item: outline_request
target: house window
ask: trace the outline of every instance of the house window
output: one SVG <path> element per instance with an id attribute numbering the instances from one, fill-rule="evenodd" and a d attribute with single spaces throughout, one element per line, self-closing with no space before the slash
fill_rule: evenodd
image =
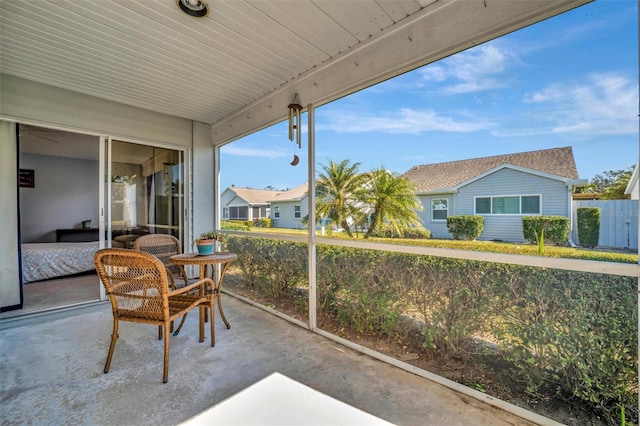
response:
<path id="1" fill-rule="evenodd" d="M 295 205 L 294 208 L 294 218 L 296 219 L 300 219 L 301 217 L 301 206 L 299 205 Z"/>
<path id="2" fill-rule="evenodd" d="M 448 215 L 448 199 L 432 199 L 431 201 L 432 221 L 439 221 L 446 220 Z"/>
<path id="3" fill-rule="evenodd" d="M 540 214 L 541 195 L 529 195 L 525 196 L 509 196 L 487 197 L 475 197 L 475 214 L 493 214 L 497 215 L 502 214 Z"/>
<path id="4" fill-rule="evenodd" d="M 228 207 L 224 207 L 223 210 L 223 219 L 229 219 L 229 209 Z"/>
<path id="5" fill-rule="evenodd" d="M 229 207 L 228 210 L 228 219 L 237 220 L 247 220 L 248 218 L 248 206 L 239 206 L 235 207 Z"/>
<path id="6" fill-rule="evenodd" d="M 541 214 L 540 207 L 540 196 L 522 196 L 521 199 L 522 210 L 522 214 Z"/>
<path id="7" fill-rule="evenodd" d="M 279 206 L 274 206 L 274 218 L 279 218 L 280 216 Z"/>

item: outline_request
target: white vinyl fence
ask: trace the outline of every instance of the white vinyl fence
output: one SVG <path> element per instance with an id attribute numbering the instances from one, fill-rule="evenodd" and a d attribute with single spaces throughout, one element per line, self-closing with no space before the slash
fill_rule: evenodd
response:
<path id="1" fill-rule="evenodd" d="M 577 221 L 577 209 L 580 207 L 600 207 L 600 229 L 598 247 L 626 248 L 638 249 L 638 200 L 581 200 L 579 201 L 573 201 L 573 222 L 571 238 L 574 243 L 579 245 Z"/>

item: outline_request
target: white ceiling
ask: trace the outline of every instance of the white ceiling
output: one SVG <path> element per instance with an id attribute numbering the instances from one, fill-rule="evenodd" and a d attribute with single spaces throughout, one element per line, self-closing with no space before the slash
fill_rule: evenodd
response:
<path id="1" fill-rule="evenodd" d="M 304 105 L 313 102 L 326 101 L 577 6 L 589 0 L 207 0 L 212 12 L 205 18 L 190 17 L 179 10 L 174 0 L 0 0 L 0 72 L 149 110 L 212 124 L 213 134 L 225 141 L 284 117 L 292 92 L 302 91 Z M 276 111 L 271 110 L 276 95 L 284 106 Z"/>

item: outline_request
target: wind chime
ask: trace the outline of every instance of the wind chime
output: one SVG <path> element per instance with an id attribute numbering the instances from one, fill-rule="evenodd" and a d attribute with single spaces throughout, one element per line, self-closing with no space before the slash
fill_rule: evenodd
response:
<path id="1" fill-rule="evenodd" d="M 297 143 L 299 150 L 301 147 L 301 112 L 303 108 L 298 102 L 298 95 L 296 92 L 292 103 L 288 105 L 289 113 L 288 130 L 289 128 L 289 140 Z M 299 156 L 294 154 L 293 160 L 290 164 L 293 166 L 297 165 L 299 161 Z"/>

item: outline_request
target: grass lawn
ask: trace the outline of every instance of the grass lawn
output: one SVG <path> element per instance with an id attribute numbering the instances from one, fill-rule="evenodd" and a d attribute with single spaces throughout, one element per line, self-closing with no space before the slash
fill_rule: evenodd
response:
<path id="1" fill-rule="evenodd" d="M 605 261 L 623 263 L 638 263 L 638 254 L 633 252 L 620 250 L 577 248 L 546 245 L 543 254 L 538 254 L 538 245 L 526 243 L 521 244 L 489 241 L 470 241 L 435 239 L 407 239 L 385 238 L 369 238 L 368 241 L 391 244 L 408 245 L 476 251 L 531 255 L 564 258 Z M 251 228 L 251 232 L 267 233 L 277 235 L 298 235 L 303 236 L 307 235 L 307 230 L 300 230 L 280 228 Z M 335 232 L 331 235 L 327 235 L 326 238 L 350 239 L 345 233 Z M 355 234 L 353 239 L 363 240 L 364 233 Z"/>

